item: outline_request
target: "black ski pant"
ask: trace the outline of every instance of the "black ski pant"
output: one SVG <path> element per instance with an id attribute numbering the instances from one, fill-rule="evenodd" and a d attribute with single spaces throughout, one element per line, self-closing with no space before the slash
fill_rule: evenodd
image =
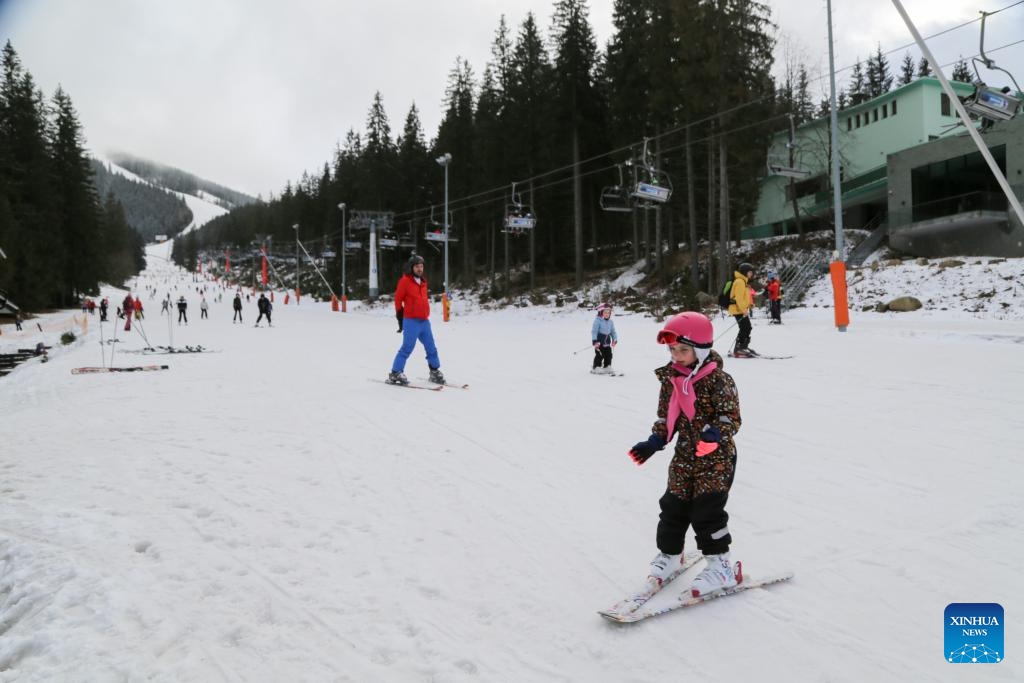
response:
<path id="1" fill-rule="evenodd" d="M 781 300 L 774 300 L 770 301 L 770 311 L 772 320 L 777 322 L 781 322 Z"/>
<path id="2" fill-rule="evenodd" d="M 201 319 L 208 319 L 208 310 L 206 309 L 201 309 Z"/>
<path id="3" fill-rule="evenodd" d="M 668 490 L 659 501 L 661 510 L 657 530 L 656 541 L 658 549 L 664 553 L 673 555 L 682 553 L 686 533 L 689 527 L 693 527 L 698 547 L 704 555 L 714 555 L 727 552 L 732 540 L 727 525 L 729 517 L 725 509 L 728 498 L 728 492 L 717 492 L 705 494 L 689 501 L 685 501 Z"/>
<path id="4" fill-rule="evenodd" d="M 739 330 L 738 336 L 735 345 L 735 349 L 744 349 L 748 347 L 751 339 L 752 325 L 750 318 L 746 315 L 735 315 Z"/>
<path id="5" fill-rule="evenodd" d="M 242 322 L 242 313 L 241 309 L 235 309 L 234 314 L 233 321 L 233 323 L 236 318 L 239 322 Z"/>
<path id="6" fill-rule="evenodd" d="M 264 312 L 260 312 L 257 320 L 255 324 L 259 326 L 259 324 L 265 315 L 266 319 L 267 317 L 268 325 L 272 324 L 271 321 L 271 315 L 269 312 L 265 313 Z"/>
<path id="7" fill-rule="evenodd" d="M 183 320 L 186 324 L 188 323 L 187 316 L 187 315 L 184 309 L 179 309 L 179 314 L 178 321 L 179 325 Z"/>
<path id="8" fill-rule="evenodd" d="M 601 346 L 595 349 L 595 355 L 593 363 L 593 368 L 606 367 L 610 367 L 612 363 L 612 348 L 609 346 Z"/>

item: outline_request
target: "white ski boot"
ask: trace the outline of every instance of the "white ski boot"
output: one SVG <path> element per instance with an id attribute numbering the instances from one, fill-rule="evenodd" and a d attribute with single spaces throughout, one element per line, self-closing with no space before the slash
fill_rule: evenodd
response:
<path id="1" fill-rule="evenodd" d="M 648 581 L 655 580 L 660 586 L 667 577 L 680 568 L 683 556 L 682 553 L 674 555 L 670 555 L 665 553 L 660 553 L 651 560 L 648 577 Z"/>
<path id="2" fill-rule="evenodd" d="M 730 561 L 729 552 L 716 555 L 708 555 L 704 557 L 706 565 L 702 571 L 693 581 L 691 585 L 691 593 L 693 597 L 697 597 L 734 587 L 742 580 L 742 575 L 739 570 L 739 562 L 735 569 Z"/>

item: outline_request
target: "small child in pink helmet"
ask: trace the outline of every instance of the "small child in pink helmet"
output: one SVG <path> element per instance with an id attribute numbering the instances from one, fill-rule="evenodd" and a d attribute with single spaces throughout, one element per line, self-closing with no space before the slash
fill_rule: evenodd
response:
<path id="1" fill-rule="evenodd" d="M 700 312 L 684 312 L 670 318 L 657 336 L 657 342 L 668 347 L 671 361 L 654 371 L 660 383 L 657 419 L 647 440 L 634 445 L 629 454 L 639 466 L 677 436 L 669 471 L 667 490 L 660 500 L 661 510 L 656 537 L 659 553 L 651 562 L 649 580 L 660 582 L 680 566 L 686 532 L 691 527 L 707 564 L 690 587 L 694 597 L 733 587 L 743 579 L 739 564 L 733 565 L 729 556 L 731 537 L 727 524 L 729 517 L 725 509 L 734 476 L 737 454 L 734 437 L 741 424 L 738 394 L 733 378 L 723 370 L 723 359 L 711 348 L 714 337 L 712 322 Z"/>
<path id="2" fill-rule="evenodd" d="M 618 339 L 614 323 L 611 319 L 612 311 L 612 306 L 606 303 L 600 303 L 596 309 L 596 316 L 593 322 L 591 334 L 593 347 L 595 353 L 591 372 L 595 374 L 613 374 L 612 365 L 612 350 L 617 344 Z"/>

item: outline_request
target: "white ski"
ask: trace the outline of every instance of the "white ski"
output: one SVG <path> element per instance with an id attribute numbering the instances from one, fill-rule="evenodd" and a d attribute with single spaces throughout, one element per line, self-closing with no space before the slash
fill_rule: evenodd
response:
<path id="1" fill-rule="evenodd" d="M 626 617 L 634 613 L 672 581 L 692 567 L 702 559 L 702 554 L 695 554 L 684 557 L 680 567 L 668 576 L 661 582 L 649 578 L 644 588 L 636 593 L 617 602 L 606 610 L 599 610 L 599 614 L 607 618 L 617 621 L 627 621 Z"/>
<path id="2" fill-rule="evenodd" d="M 430 384 L 430 385 L 415 383 L 411 382 L 407 384 L 396 383 L 372 378 L 368 378 L 370 381 L 377 382 L 396 387 L 411 389 L 417 389 L 433 391 L 441 391 L 446 385 L 440 385 Z"/>
<path id="3" fill-rule="evenodd" d="M 712 600 L 733 595 L 751 589 L 787 581 L 793 578 L 793 573 L 786 573 L 753 580 L 746 578 L 735 587 L 711 593 L 697 597 L 692 597 L 687 593 L 680 595 L 678 599 L 665 606 L 651 610 L 639 609 L 630 613 L 611 615 L 604 612 L 599 612 L 603 617 L 619 623 L 632 623 L 680 609 L 691 607 Z"/>

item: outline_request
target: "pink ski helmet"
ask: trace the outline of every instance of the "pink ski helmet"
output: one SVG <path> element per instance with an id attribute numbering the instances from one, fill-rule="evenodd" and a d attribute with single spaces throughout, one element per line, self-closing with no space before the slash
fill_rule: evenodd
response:
<path id="1" fill-rule="evenodd" d="M 712 346 L 714 335 L 712 322 L 702 313 L 689 311 L 678 314 L 669 319 L 663 328 L 658 332 L 657 341 L 661 344 L 685 344 L 697 349 L 709 350 Z"/>
<path id="2" fill-rule="evenodd" d="M 605 310 L 611 310 L 612 306 L 607 303 L 600 303 L 596 308 L 596 313 L 600 314 Z"/>

